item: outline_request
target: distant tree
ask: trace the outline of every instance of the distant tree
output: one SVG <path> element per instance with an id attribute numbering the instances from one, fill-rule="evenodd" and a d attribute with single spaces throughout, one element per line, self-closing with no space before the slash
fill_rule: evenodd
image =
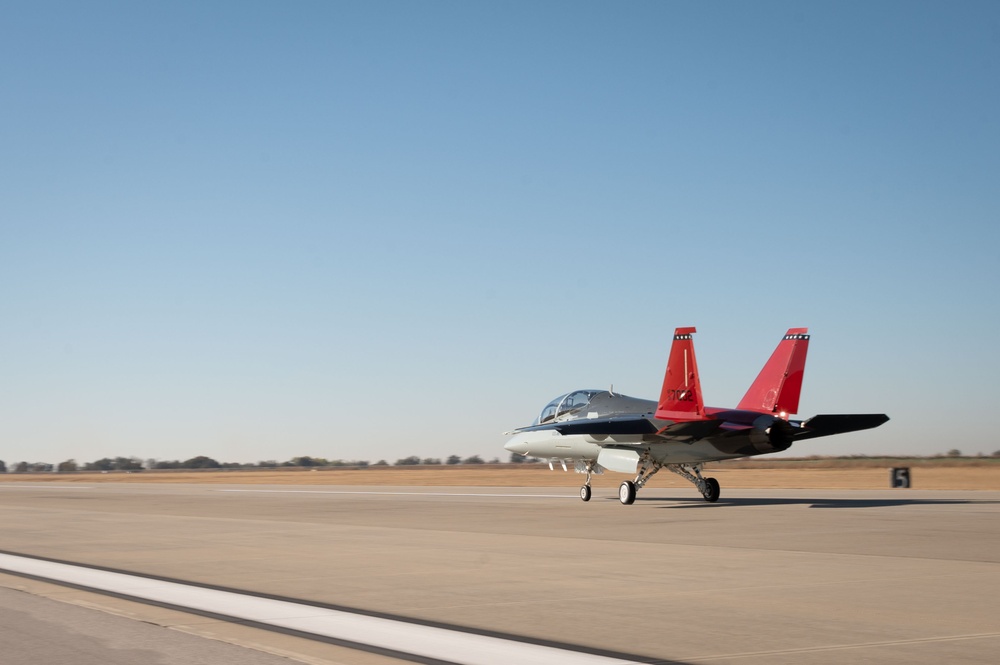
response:
<path id="1" fill-rule="evenodd" d="M 510 456 L 509 463 L 515 464 L 519 464 L 524 463 L 526 459 L 525 456 L 515 452 L 512 452 Z"/>
<path id="2" fill-rule="evenodd" d="M 293 466 L 305 467 L 324 466 L 326 465 L 326 460 L 305 456 L 292 458 L 291 462 Z"/>
<path id="3" fill-rule="evenodd" d="M 23 461 L 17 464 L 15 468 L 15 473 L 25 473 L 29 471 L 29 466 L 27 462 Z"/>
<path id="4" fill-rule="evenodd" d="M 369 466 L 369 461 L 365 460 L 359 460 L 354 463 L 354 465 L 361 468 L 365 468 Z"/>
<path id="5" fill-rule="evenodd" d="M 35 473 L 48 473 L 54 471 L 54 465 L 47 463 L 39 463 L 41 462 L 29 465 L 29 471 Z"/>
<path id="6" fill-rule="evenodd" d="M 155 463 L 153 468 L 158 469 L 177 469 L 181 468 L 181 462 L 177 460 L 169 461 L 163 460 Z"/>
<path id="7" fill-rule="evenodd" d="M 204 456 L 198 456 L 185 461 L 181 465 L 182 468 L 191 469 L 214 468 L 220 468 L 220 464 L 214 459 Z"/>
<path id="8" fill-rule="evenodd" d="M 484 462 L 482 458 L 478 455 L 473 455 L 463 460 L 463 464 L 483 464 Z"/>
<path id="9" fill-rule="evenodd" d="M 426 465 L 441 465 L 442 463 L 441 458 L 426 458 L 421 461 L 421 464 Z"/>
<path id="10" fill-rule="evenodd" d="M 4 461 L 0 460 L 0 473 L 7 473 L 7 469 L 6 465 Z"/>
<path id="11" fill-rule="evenodd" d="M 1000 457 L 1000 450 L 996 450 L 998 451 L 994 451 L 991 456 L 994 457 Z"/>
<path id="12" fill-rule="evenodd" d="M 74 459 L 70 459 L 65 461 L 58 464 L 57 469 L 57 473 L 73 473 L 77 472 L 78 468 L 77 464 Z"/>
<path id="13" fill-rule="evenodd" d="M 950 457 L 954 458 L 961 457 L 961 451 L 958 449 L 952 449 L 947 452 L 947 456 Z"/>
<path id="14" fill-rule="evenodd" d="M 493 457 L 495 458 L 491 459 L 490 464 L 499 464 L 501 463 L 499 458 L 497 457 Z"/>
<path id="15" fill-rule="evenodd" d="M 401 465 L 420 465 L 420 458 L 417 456 L 411 456 L 403 459 L 398 459 L 395 464 L 398 466 Z"/>
<path id="16" fill-rule="evenodd" d="M 109 471 L 114 469 L 114 461 L 109 458 L 104 458 L 84 464 L 84 471 Z"/>
<path id="17" fill-rule="evenodd" d="M 462 463 L 462 458 L 457 455 L 452 455 L 447 458 L 447 465 L 456 465 Z"/>
<path id="18" fill-rule="evenodd" d="M 147 458 L 143 464 L 145 469 L 152 469 L 156 468 L 157 459 L 152 458 Z"/>
<path id="19" fill-rule="evenodd" d="M 269 460 L 267 461 L 260 461 L 257 463 L 257 467 L 264 468 L 275 468 L 278 466 L 278 462 L 274 460 Z"/>
<path id="20" fill-rule="evenodd" d="M 134 458 L 116 457 L 113 464 L 115 470 L 130 471 L 141 471 L 143 468 L 141 460 Z"/>
<path id="21" fill-rule="evenodd" d="M 372 466 L 388 466 L 388 462 L 384 459 L 380 459 Z"/>

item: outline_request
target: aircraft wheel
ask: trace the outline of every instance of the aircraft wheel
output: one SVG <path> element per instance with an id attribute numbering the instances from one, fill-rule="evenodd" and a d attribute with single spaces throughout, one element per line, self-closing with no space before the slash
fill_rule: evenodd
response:
<path id="1" fill-rule="evenodd" d="M 580 497 L 582 501 L 587 502 L 591 499 L 591 488 L 589 485 L 585 485 L 580 488 Z"/>
<path id="2" fill-rule="evenodd" d="M 710 478 L 705 478 L 705 491 L 702 493 L 705 500 L 711 503 L 718 501 L 721 491 L 719 482 L 714 478 L 708 477 Z"/>
<path id="3" fill-rule="evenodd" d="M 619 492 L 619 496 L 620 502 L 624 505 L 631 505 L 635 501 L 637 490 L 634 482 L 630 481 L 625 481 L 620 485 Z"/>

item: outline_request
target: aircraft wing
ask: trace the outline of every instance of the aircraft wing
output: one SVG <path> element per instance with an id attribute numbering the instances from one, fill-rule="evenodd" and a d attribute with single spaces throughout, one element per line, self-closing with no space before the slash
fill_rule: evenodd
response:
<path id="1" fill-rule="evenodd" d="M 667 423 L 644 416 L 622 415 L 564 421 L 531 427 L 524 429 L 529 431 L 554 430 L 563 435 L 589 435 L 602 436 L 625 435 L 657 435 L 666 439 L 683 439 L 704 437 L 716 432 L 723 425 L 721 420 L 707 420 Z"/>

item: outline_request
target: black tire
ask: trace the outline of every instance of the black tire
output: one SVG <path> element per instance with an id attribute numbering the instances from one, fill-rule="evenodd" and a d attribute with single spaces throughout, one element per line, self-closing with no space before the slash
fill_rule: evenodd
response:
<path id="1" fill-rule="evenodd" d="M 703 496 L 707 502 L 713 503 L 719 500 L 721 490 L 719 482 L 714 478 L 709 477 L 704 479 L 705 481 L 705 491 L 703 492 Z"/>
<path id="2" fill-rule="evenodd" d="M 591 488 L 589 485 L 585 485 L 580 488 L 580 497 L 582 501 L 587 502 L 591 499 Z"/>
<path id="3" fill-rule="evenodd" d="M 624 505 L 630 505 L 634 503 L 636 497 L 637 489 L 634 482 L 630 481 L 625 481 L 620 485 L 619 492 L 619 496 L 620 502 Z"/>

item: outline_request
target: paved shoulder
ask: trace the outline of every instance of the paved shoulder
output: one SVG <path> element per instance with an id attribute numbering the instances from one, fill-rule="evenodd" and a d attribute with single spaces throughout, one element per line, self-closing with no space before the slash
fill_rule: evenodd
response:
<path id="1" fill-rule="evenodd" d="M 71 663 L 81 665 L 293 665 L 296 661 L 89 609 L 0 587 L 0 653 L 3 661 L 23 665 L 51 665 L 55 663 Z"/>

